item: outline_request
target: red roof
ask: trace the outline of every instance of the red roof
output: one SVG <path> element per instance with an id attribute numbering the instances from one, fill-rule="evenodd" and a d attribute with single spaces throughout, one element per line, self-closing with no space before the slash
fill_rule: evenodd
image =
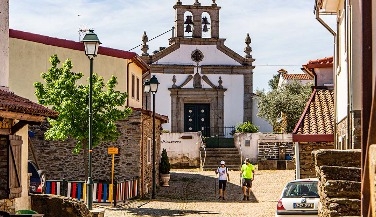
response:
<path id="1" fill-rule="evenodd" d="M 52 110 L 41 105 L 33 102 L 28 99 L 21 97 L 17 95 L 12 92 L 6 90 L 0 89 L 0 111 L 7 111 L 26 114 L 37 116 L 42 116 L 55 118 L 59 115 L 56 111 Z"/>
<path id="2" fill-rule="evenodd" d="M 313 80 L 313 79 L 310 75 L 306 74 L 291 74 L 283 73 L 282 76 L 285 80 Z"/>
<path id="3" fill-rule="evenodd" d="M 319 89 L 314 89 L 303 113 L 293 132 L 293 142 L 303 142 L 326 141 L 334 141 L 334 90 L 324 89 Z"/>
<path id="4" fill-rule="evenodd" d="M 325 58 L 313 60 L 310 60 L 306 65 L 302 65 L 308 68 L 324 68 L 333 67 L 333 57 L 325 57 Z"/>

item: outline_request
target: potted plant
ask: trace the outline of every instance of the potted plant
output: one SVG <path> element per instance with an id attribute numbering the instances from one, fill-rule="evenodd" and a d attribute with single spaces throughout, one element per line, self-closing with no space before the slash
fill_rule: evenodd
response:
<path id="1" fill-rule="evenodd" d="M 166 149 L 163 149 L 162 151 L 160 164 L 159 165 L 160 179 L 161 177 L 162 186 L 169 186 L 170 174 L 170 170 L 171 166 L 170 165 L 169 160 Z"/>

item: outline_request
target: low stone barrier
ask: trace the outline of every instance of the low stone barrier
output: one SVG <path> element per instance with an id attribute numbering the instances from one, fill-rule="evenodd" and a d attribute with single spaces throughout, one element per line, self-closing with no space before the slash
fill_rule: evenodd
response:
<path id="1" fill-rule="evenodd" d="M 38 195 L 34 193 L 31 197 L 31 209 L 36 211 L 39 213 L 44 214 L 44 217 L 55 217 L 59 216 L 70 217 L 78 217 L 76 216 L 85 217 L 91 217 L 93 216 L 87 208 L 84 203 L 75 199 L 65 197 L 56 195 L 44 194 Z"/>

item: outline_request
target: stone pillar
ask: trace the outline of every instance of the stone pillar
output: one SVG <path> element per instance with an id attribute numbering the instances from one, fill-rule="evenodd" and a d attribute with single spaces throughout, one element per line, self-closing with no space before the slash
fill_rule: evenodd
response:
<path id="1" fill-rule="evenodd" d="M 244 111 L 243 122 L 248 121 L 252 122 L 252 116 L 253 98 L 253 72 L 248 73 L 244 74 L 244 105 L 243 103 L 244 109 L 243 107 Z"/>
<path id="2" fill-rule="evenodd" d="M 0 0 L 0 43 L 0 88 L 3 87 L 8 87 L 9 75 L 9 0 Z"/>
<path id="3" fill-rule="evenodd" d="M 180 5 L 176 5 L 174 6 L 175 12 L 175 33 L 174 37 L 184 37 L 184 8 Z"/>

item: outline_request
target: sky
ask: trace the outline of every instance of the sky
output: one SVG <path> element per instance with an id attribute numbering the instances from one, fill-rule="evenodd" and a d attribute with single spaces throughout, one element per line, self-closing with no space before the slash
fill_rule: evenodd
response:
<path id="1" fill-rule="evenodd" d="M 316 20 L 313 12 L 315 0 L 216 0 L 217 5 L 221 7 L 220 14 L 220 38 L 226 38 L 225 45 L 244 57 L 245 39 L 248 32 L 251 38 L 252 55 L 254 59 L 254 90 L 268 90 L 268 82 L 277 71 L 282 68 L 291 73 L 302 73 L 301 66 L 309 61 L 333 56 L 334 40 L 333 36 Z M 66 0 L 62 1 L 50 0 L 10 0 L 10 28 L 57 38 L 79 41 L 79 29 L 93 29 L 104 46 L 128 51 L 142 43 L 141 38 L 145 30 L 149 40 L 171 29 L 174 24 L 175 14 L 173 7 L 178 0 Z M 167 47 L 171 32 L 169 32 L 149 42 L 149 53 L 162 47 Z M 196 0 L 180 0 L 185 5 L 193 5 Z M 213 0 L 198 0 L 203 5 L 211 5 Z M 333 17 L 324 17 L 325 22 L 333 23 Z M 141 54 L 140 46 L 132 51 Z"/>

